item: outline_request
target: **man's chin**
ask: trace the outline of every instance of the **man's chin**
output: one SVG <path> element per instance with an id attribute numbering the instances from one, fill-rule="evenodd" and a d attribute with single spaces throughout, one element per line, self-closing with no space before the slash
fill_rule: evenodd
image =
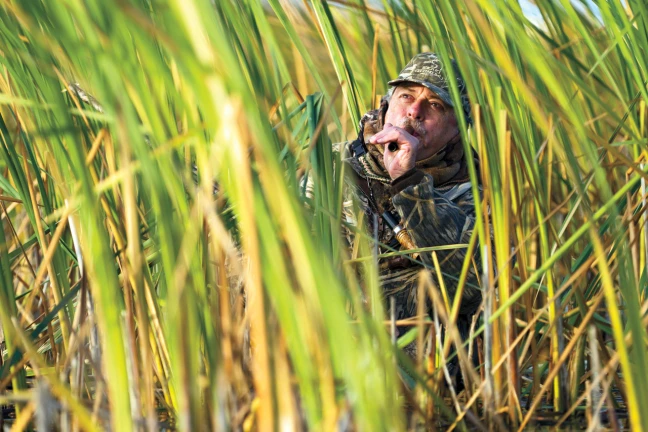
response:
<path id="1" fill-rule="evenodd" d="M 419 146 L 419 150 L 417 154 L 417 161 L 425 160 L 433 156 L 441 150 L 444 146 L 434 146 L 430 144 L 426 143 Z"/>

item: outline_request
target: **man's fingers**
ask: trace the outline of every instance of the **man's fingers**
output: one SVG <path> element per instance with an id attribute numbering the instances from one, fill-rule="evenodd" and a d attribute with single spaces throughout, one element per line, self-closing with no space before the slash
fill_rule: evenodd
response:
<path id="1" fill-rule="evenodd" d="M 369 144 L 374 145 L 387 144 L 387 149 L 383 153 L 383 162 L 391 178 L 396 178 L 413 167 L 415 163 L 419 144 L 419 139 L 411 134 L 406 130 L 402 128 L 394 126 L 390 123 L 386 123 L 382 131 L 379 132 L 370 138 Z M 390 143 L 394 148 L 389 148 Z"/>
<path id="2" fill-rule="evenodd" d="M 378 133 L 371 138 L 370 143 L 375 144 L 384 144 L 388 142 L 396 141 L 403 144 L 406 143 L 410 143 L 410 138 L 403 129 L 396 127 L 389 127 L 391 128 L 386 128 L 382 131 Z"/>

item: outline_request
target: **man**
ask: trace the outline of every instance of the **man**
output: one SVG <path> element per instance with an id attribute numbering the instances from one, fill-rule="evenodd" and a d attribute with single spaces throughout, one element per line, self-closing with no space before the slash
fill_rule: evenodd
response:
<path id="1" fill-rule="evenodd" d="M 395 79 L 389 82 L 391 88 L 378 109 L 365 114 L 361 121 L 358 140 L 345 144 L 345 161 L 351 168 L 356 178 L 352 189 L 361 204 L 371 231 L 377 230 L 379 241 L 397 249 L 402 246 L 394 241 L 395 222 L 406 228 L 416 248 L 469 243 L 474 224 L 475 210 L 466 157 L 473 157 L 478 168 L 478 162 L 472 154 L 465 156 L 455 112 L 458 107 L 471 123 L 470 108 L 465 85 L 454 60 L 451 62 L 457 82 L 449 83 L 440 60 L 434 53 L 423 53 L 415 56 Z M 415 316 L 417 312 L 417 290 L 419 274 L 423 266 L 403 257 L 381 262 L 381 282 L 385 297 L 395 296 L 396 320 Z M 462 336 L 467 337 L 472 318 L 481 303 L 481 294 L 474 263 L 470 268 L 464 289 L 457 325 Z M 466 248 L 437 252 L 444 282 L 452 303 L 465 256 Z M 450 85 L 456 86 L 461 96 L 462 106 L 454 107 L 450 94 Z M 431 253 L 422 253 L 419 258 L 429 270 L 434 268 Z M 437 283 L 437 274 L 431 278 Z"/>

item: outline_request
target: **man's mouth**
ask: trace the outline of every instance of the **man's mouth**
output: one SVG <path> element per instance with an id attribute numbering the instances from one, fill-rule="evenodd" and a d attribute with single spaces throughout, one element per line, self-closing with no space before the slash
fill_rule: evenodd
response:
<path id="1" fill-rule="evenodd" d="M 405 127 L 405 131 L 409 134 L 413 136 L 415 138 L 420 138 L 421 136 L 416 130 L 413 126 L 408 126 L 410 125 L 406 126 Z"/>
<path id="2" fill-rule="evenodd" d="M 403 129 L 408 133 L 414 137 L 418 139 L 419 138 L 423 135 L 423 132 L 416 129 L 419 129 L 414 126 L 415 125 L 409 124 L 404 124 Z"/>
<path id="3" fill-rule="evenodd" d="M 404 130 L 408 133 L 413 136 L 418 137 L 418 135 L 414 128 L 410 125 L 406 125 L 404 128 Z"/>

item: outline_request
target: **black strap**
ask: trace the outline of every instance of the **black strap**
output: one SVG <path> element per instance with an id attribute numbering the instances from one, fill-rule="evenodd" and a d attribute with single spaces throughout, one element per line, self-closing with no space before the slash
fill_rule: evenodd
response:
<path id="1" fill-rule="evenodd" d="M 362 156 L 367 153 L 367 150 L 365 145 L 361 139 L 361 137 L 360 137 L 354 141 L 350 144 L 352 156 L 356 158 L 358 158 Z"/>

